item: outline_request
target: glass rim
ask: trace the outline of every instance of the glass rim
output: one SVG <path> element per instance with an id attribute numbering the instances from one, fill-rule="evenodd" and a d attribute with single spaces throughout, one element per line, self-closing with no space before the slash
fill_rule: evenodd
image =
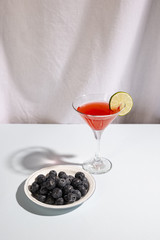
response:
<path id="1" fill-rule="evenodd" d="M 101 94 L 84 94 L 76 98 L 75 99 L 72 103 L 72 106 L 74 110 L 80 114 L 84 115 L 85 116 L 91 117 L 95 118 L 93 117 L 105 118 L 113 116 L 119 115 L 119 113 L 125 108 L 125 104 L 122 109 L 119 109 L 121 110 L 117 112 L 112 114 L 102 115 L 96 115 L 86 114 L 79 111 L 75 108 L 74 103 L 75 101 L 83 97 L 91 96 L 100 95 L 105 96 L 105 94 L 101 93 L 103 94 L 99 93 Z M 109 102 L 106 101 L 106 103 L 110 104 L 109 103 Z M 122 105 L 117 106 L 119 107 Z M 94 101 L 97 102 L 99 101 Z M 93 100 L 92 102 L 94 102 Z M 103 102 L 105 102 L 104 100 Z"/>

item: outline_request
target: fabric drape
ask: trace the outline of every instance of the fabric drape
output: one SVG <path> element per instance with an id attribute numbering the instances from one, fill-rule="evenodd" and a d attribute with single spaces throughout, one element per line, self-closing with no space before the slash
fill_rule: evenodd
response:
<path id="1" fill-rule="evenodd" d="M 117 118 L 116 122 L 123 123 L 160 123 L 160 96 L 159 98 L 160 83 L 160 0 L 66 0 L 55 0 L 51 1 L 47 0 L 2 0 L 0 3 L 0 111 L 0 123 L 73 123 L 82 122 L 77 113 L 72 108 L 72 101 L 79 95 L 91 93 L 102 93 L 106 92 L 112 95 L 115 91 L 127 91 L 132 97 L 134 102 L 134 106 L 130 114 L 124 117 Z"/>

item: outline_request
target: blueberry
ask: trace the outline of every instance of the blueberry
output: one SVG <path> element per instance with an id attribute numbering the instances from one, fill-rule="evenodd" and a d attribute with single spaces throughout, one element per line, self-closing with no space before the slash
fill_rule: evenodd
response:
<path id="1" fill-rule="evenodd" d="M 68 193 L 66 198 L 67 202 L 68 203 L 72 203 L 76 201 L 77 199 L 77 198 L 76 194 L 72 193 Z"/>
<path id="2" fill-rule="evenodd" d="M 46 181 L 46 177 L 42 174 L 41 174 L 37 176 L 35 180 L 38 184 L 40 184 Z"/>
<path id="3" fill-rule="evenodd" d="M 61 196 L 60 198 L 56 199 L 55 204 L 56 205 L 63 205 L 64 204 L 64 200 Z"/>
<path id="4" fill-rule="evenodd" d="M 36 198 L 37 200 L 44 203 L 46 199 L 46 195 L 38 194 L 37 193 Z"/>
<path id="5" fill-rule="evenodd" d="M 82 181 L 82 185 L 86 188 L 87 191 L 89 188 L 89 183 L 85 182 Z"/>
<path id="6" fill-rule="evenodd" d="M 62 190 L 59 188 L 54 188 L 52 192 L 52 197 L 56 199 L 62 197 Z"/>
<path id="7" fill-rule="evenodd" d="M 82 184 L 88 191 L 89 187 L 89 183 L 87 178 L 85 177 L 82 182 Z"/>
<path id="8" fill-rule="evenodd" d="M 80 191 L 78 190 L 73 190 L 72 194 L 73 193 L 76 194 L 76 199 L 79 200 L 80 199 L 82 195 Z"/>
<path id="9" fill-rule="evenodd" d="M 53 178 L 57 177 L 57 172 L 55 170 L 51 170 L 49 173 L 49 176 L 53 177 Z"/>
<path id="10" fill-rule="evenodd" d="M 48 192 L 48 196 L 52 196 L 52 191 L 54 190 L 49 190 Z"/>
<path id="11" fill-rule="evenodd" d="M 73 176 L 69 175 L 68 176 L 66 179 L 67 184 L 69 184 L 69 186 L 74 178 Z"/>
<path id="12" fill-rule="evenodd" d="M 66 183 L 66 179 L 63 178 L 59 178 L 57 181 L 57 185 L 60 189 L 61 188 L 65 187 L 67 182 Z"/>
<path id="13" fill-rule="evenodd" d="M 48 178 L 44 185 L 45 185 L 45 187 L 49 190 L 51 190 L 55 188 L 56 187 L 56 183 L 55 179 L 49 178 L 51 179 Z"/>
<path id="14" fill-rule="evenodd" d="M 48 189 L 44 186 L 41 187 L 39 193 L 40 191 L 40 194 L 44 195 L 48 194 Z"/>
<path id="15" fill-rule="evenodd" d="M 82 172 L 77 172 L 75 175 L 75 177 L 81 179 L 79 180 L 83 180 L 85 176 L 86 175 Z"/>
<path id="16" fill-rule="evenodd" d="M 68 194 L 64 195 L 63 194 L 64 204 L 66 204 L 68 203 Z"/>
<path id="17" fill-rule="evenodd" d="M 84 181 L 89 183 L 87 178 L 85 177 L 84 176 L 83 181 Z"/>
<path id="18" fill-rule="evenodd" d="M 72 181 L 71 185 L 75 188 L 78 188 L 79 184 L 80 186 L 82 182 L 80 179 L 76 178 L 75 177 Z"/>
<path id="19" fill-rule="evenodd" d="M 71 183 L 70 179 L 68 177 L 64 180 L 66 180 L 66 185 L 70 185 Z"/>
<path id="20" fill-rule="evenodd" d="M 63 194 L 65 195 L 73 191 L 74 190 L 73 186 L 70 185 L 66 185 L 63 189 Z"/>
<path id="21" fill-rule="evenodd" d="M 51 196 L 47 196 L 45 203 L 48 204 L 53 205 L 54 204 L 54 200 Z"/>
<path id="22" fill-rule="evenodd" d="M 87 192 L 87 190 L 83 185 L 79 185 L 78 188 L 79 191 L 81 192 L 82 196 L 85 196 Z"/>
<path id="23" fill-rule="evenodd" d="M 66 179 L 67 178 L 67 174 L 65 172 L 61 171 L 60 171 L 58 175 L 59 178 L 63 178 Z"/>
<path id="24" fill-rule="evenodd" d="M 33 193 L 37 192 L 39 189 L 39 184 L 35 182 L 33 182 L 31 186 L 30 185 L 29 190 Z"/>

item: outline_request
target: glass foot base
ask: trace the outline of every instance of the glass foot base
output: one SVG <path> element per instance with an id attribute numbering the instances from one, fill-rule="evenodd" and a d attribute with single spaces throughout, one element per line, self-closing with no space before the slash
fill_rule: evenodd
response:
<path id="1" fill-rule="evenodd" d="M 112 164 L 108 159 L 104 158 L 99 158 L 101 159 L 97 161 L 93 160 L 90 161 L 83 164 L 83 169 L 87 171 L 92 174 L 102 174 L 107 172 L 112 168 Z"/>

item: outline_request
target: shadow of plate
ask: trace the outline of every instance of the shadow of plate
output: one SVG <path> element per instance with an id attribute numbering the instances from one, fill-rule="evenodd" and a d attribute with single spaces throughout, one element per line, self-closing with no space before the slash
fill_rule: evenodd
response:
<path id="1" fill-rule="evenodd" d="M 19 186 L 16 193 L 16 199 L 19 205 L 24 209 L 29 212 L 33 214 L 44 216 L 56 216 L 66 214 L 73 211 L 79 207 L 80 207 L 80 205 L 72 208 L 66 209 L 59 209 L 61 210 L 53 209 L 49 209 L 39 206 L 31 201 L 26 195 L 24 191 L 24 187 L 25 181 L 23 181 Z"/>

